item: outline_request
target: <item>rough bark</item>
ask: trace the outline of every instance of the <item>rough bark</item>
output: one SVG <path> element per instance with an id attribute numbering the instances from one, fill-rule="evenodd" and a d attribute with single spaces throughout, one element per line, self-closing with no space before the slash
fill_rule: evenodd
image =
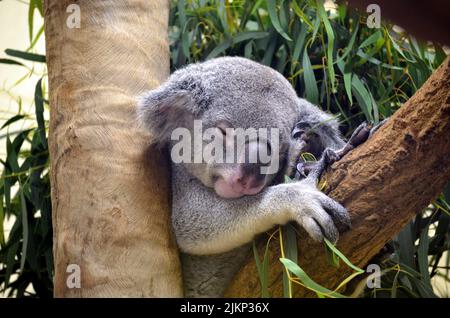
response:
<path id="1" fill-rule="evenodd" d="M 403 226 L 422 210 L 439 194 L 450 177 L 450 57 L 443 64 L 416 93 L 412 98 L 405 103 L 373 137 L 331 167 L 324 177 L 328 183 L 325 192 L 348 208 L 352 221 L 353 228 L 341 236 L 337 246 L 357 266 L 364 267 L 381 248 L 401 230 Z M 350 273 L 346 265 L 336 269 L 329 264 L 323 247 L 313 242 L 302 234 L 299 243 L 299 264 L 316 281 L 330 288 L 334 288 Z M 260 297 L 260 287 L 257 272 L 252 256 L 236 276 L 228 288 L 226 295 L 230 297 Z M 279 242 L 275 241 L 270 248 L 270 262 L 269 285 L 273 296 L 282 296 L 282 270 L 278 260 L 280 256 Z M 296 288 L 294 293 L 298 298 L 312 295 L 303 288 Z"/>
<path id="2" fill-rule="evenodd" d="M 45 25 L 51 113 L 49 139 L 51 162 L 55 273 L 55 297 L 154 296 L 182 296 L 180 267 L 176 247 L 170 233 L 169 206 L 168 167 L 161 155 L 153 151 L 146 152 L 151 137 L 137 127 L 135 119 L 136 96 L 144 91 L 156 86 L 169 75 L 169 58 L 167 32 L 169 0 L 126 0 L 96 1 L 46 0 L 45 5 Z M 66 271 L 68 264 L 78 264 L 81 271 L 81 288 L 68 288 L 66 281 L 69 275 Z M 70 14 L 66 10 L 71 3 L 79 4 L 81 16 L 81 27 L 70 29 L 65 23 Z"/>

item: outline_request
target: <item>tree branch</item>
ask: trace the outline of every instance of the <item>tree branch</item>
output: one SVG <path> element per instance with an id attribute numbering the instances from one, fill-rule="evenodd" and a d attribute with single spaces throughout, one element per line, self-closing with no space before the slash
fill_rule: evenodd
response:
<path id="1" fill-rule="evenodd" d="M 379 252 L 381 248 L 399 232 L 414 216 L 425 208 L 441 191 L 450 178 L 450 58 L 447 58 L 415 95 L 406 102 L 373 137 L 331 167 L 324 177 L 327 182 L 326 193 L 347 207 L 351 215 L 353 228 L 342 235 L 337 247 L 357 266 L 363 267 Z M 343 265 L 338 269 L 329 265 L 323 246 L 313 242 L 303 233 L 299 240 L 299 264 L 313 279 L 327 287 L 334 288 L 349 274 L 349 269 Z M 228 288 L 225 296 L 234 297 L 259 297 L 261 293 L 258 275 L 253 257 L 249 257 L 248 261 L 238 273 Z M 282 296 L 282 268 L 279 260 L 280 254 L 278 242 L 274 242 L 270 248 L 270 260 L 269 287 L 273 296 Z M 310 292 L 300 287 L 293 292 L 296 297 L 311 296 Z"/>

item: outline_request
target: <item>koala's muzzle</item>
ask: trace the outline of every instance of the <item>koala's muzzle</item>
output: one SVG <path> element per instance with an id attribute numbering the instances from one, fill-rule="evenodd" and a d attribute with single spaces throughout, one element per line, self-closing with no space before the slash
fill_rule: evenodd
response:
<path id="1" fill-rule="evenodd" d="M 219 196 L 226 198 L 236 198 L 247 195 L 254 195 L 260 192 L 266 186 L 267 180 L 262 168 L 270 163 L 270 159 L 269 157 L 271 153 L 270 147 L 266 142 L 251 141 L 245 145 L 245 148 L 241 158 L 229 169 L 223 170 L 218 173 L 219 176 L 214 185 L 214 189 Z"/>

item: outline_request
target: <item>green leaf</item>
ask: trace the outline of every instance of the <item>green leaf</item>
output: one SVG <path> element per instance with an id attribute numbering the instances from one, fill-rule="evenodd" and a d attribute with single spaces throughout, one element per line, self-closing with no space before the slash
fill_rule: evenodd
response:
<path id="1" fill-rule="evenodd" d="M 1 130 L 6 127 L 17 121 L 18 121 L 26 117 L 25 115 L 16 115 L 10 118 L 1 126 L 0 130 Z"/>
<path id="2" fill-rule="evenodd" d="M 397 52 L 407 61 L 411 63 L 415 63 L 416 61 L 412 59 L 407 58 L 403 51 L 397 43 L 391 36 L 388 31 L 387 34 L 392 44 L 392 45 Z"/>
<path id="3" fill-rule="evenodd" d="M 178 12 L 177 10 L 178 15 L 181 35 L 181 46 L 184 57 L 188 58 L 188 60 L 190 56 L 189 47 L 190 49 L 189 37 L 189 33 L 187 29 L 186 20 L 185 4 L 185 0 L 179 0 L 177 4 Z"/>
<path id="4" fill-rule="evenodd" d="M 422 231 L 422 233 L 420 237 L 419 244 L 417 252 L 417 258 L 418 262 L 419 270 L 422 276 L 424 283 L 425 284 L 431 287 L 430 276 L 428 266 L 429 262 L 428 261 L 429 238 L 428 233 L 429 225 L 427 225 Z"/>
<path id="5" fill-rule="evenodd" d="M 289 41 L 293 41 L 282 27 L 276 10 L 276 0 L 267 0 L 267 3 L 269 15 L 271 22 L 277 32 L 284 38 Z"/>
<path id="6" fill-rule="evenodd" d="M 35 37 L 28 48 L 27 47 L 27 51 L 31 50 L 36 44 L 38 40 L 39 40 L 42 35 L 44 31 L 44 25 L 42 25 L 39 29 Z"/>
<path id="7" fill-rule="evenodd" d="M 45 128 L 44 113 L 44 107 L 43 102 L 44 100 L 42 94 L 42 77 L 37 83 L 35 89 L 35 110 L 36 118 L 38 125 L 39 134 L 41 138 L 41 142 L 45 149 L 47 147 L 46 132 Z"/>
<path id="8" fill-rule="evenodd" d="M 11 194 L 12 180 L 9 178 L 3 178 L 3 190 L 5 201 L 5 206 L 7 214 L 9 211 L 10 213 L 11 205 Z M 10 170 L 5 168 L 3 171 L 2 176 L 3 176 L 9 172 L 10 172 Z M 0 159 L 1 160 L 3 165 L 6 166 L 6 163 L 2 160 Z"/>
<path id="9" fill-rule="evenodd" d="M 402 71 L 405 69 L 403 68 L 398 66 L 394 66 L 386 63 L 384 63 L 377 59 L 367 54 L 360 50 L 357 53 L 357 55 L 370 62 L 373 64 L 381 66 L 385 68 L 395 70 Z"/>
<path id="10" fill-rule="evenodd" d="M 362 272 L 366 272 L 364 270 L 356 266 L 349 261 L 347 257 L 340 252 L 329 240 L 325 239 L 324 240 L 324 241 L 328 249 L 335 254 L 348 266 L 357 272 L 364 273 Z"/>
<path id="11" fill-rule="evenodd" d="M 417 39 L 411 36 L 409 37 L 409 41 L 412 47 L 413 48 L 420 59 L 423 60 L 425 59 L 425 48 L 423 44 L 418 42 Z"/>
<path id="12" fill-rule="evenodd" d="M 251 41 L 249 42 L 245 45 L 244 54 L 245 57 L 251 59 L 252 57 L 253 47 L 254 43 L 255 42 Z"/>
<path id="13" fill-rule="evenodd" d="M 339 258 L 336 253 L 335 253 L 331 250 L 325 245 L 325 253 L 326 251 L 328 261 L 330 264 L 331 265 L 336 268 L 339 268 L 340 266 Z"/>
<path id="14" fill-rule="evenodd" d="M 379 111 L 377 103 L 374 98 L 372 94 L 370 94 L 371 99 L 372 103 L 373 115 L 373 124 L 377 125 L 379 122 L 379 117 L 380 119 L 379 112 Z"/>
<path id="15" fill-rule="evenodd" d="M 42 18 L 43 17 L 44 17 L 43 7 L 42 0 L 35 0 L 36 6 Z"/>
<path id="16" fill-rule="evenodd" d="M 411 269 L 415 267 L 414 256 L 414 246 L 412 230 L 412 225 L 408 224 L 399 234 L 396 239 L 398 244 L 398 253 L 400 258 L 400 262 L 405 265 L 411 268 Z"/>
<path id="17" fill-rule="evenodd" d="M 414 286 L 417 290 L 422 298 L 437 298 L 432 289 L 431 286 L 427 285 L 424 284 L 424 282 L 413 276 L 410 276 L 409 278 L 414 285 Z"/>
<path id="18" fill-rule="evenodd" d="M 269 45 L 265 50 L 264 56 L 262 60 L 261 59 L 261 63 L 267 66 L 271 65 L 273 60 L 274 54 L 278 44 L 277 38 L 277 34 L 275 30 L 273 30 L 270 34 L 269 41 Z"/>
<path id="19" fill-rule="evenodd" d="M 32 42 L 33 34 L 33 28 L 34 14 L 35 4 L 35 0 L 30 0 L 29 4 L 28 15 L 28 21 L 29 39 L 30 43 Z"/>
<path id="20" fill-rule="evenodd" d="M 178 10 L 177 11 L 179 19 L 179 25 L 183 28 L 182 31 L 183 32 L 184 32 L 184 28 L 186 24 L 186 16 L 185 9 L 186 5 L 185 0 L 178 0 L 177 2 L 177 6 Z"/>
<path id="21" fill-rule="evenodd" d="M 283 30 L 288 30 L 289 26 L 289 20 L 290 14 L 289 1 L 281 0 L 279 12 L 279 16 L 280 24 Z"/>
<path id="22" fill-rule="evenodd" d="M 328 289 L 320 285 L 314 281 L 296 264 L 290 260 L 285 258 L 280 258 L 280 260 L 285 267 L 292 273 L 299 278 L 300 281 L 309 289 L 317 293 L 319 293 L 325 296 L 336 298 L 348 298 L 341 294 Z"/>
<path id="23" fill-rule="evenodd" d="M 219 18 L 223 28 L 225 34 L 229 34 L 229 27 L 227 19 L 227 14 L 225 4 L 225 0 L 219 0 L 218 2 L 217 11 Z"/>
<path id="24" fill-rule="evenodd" d="M 275 67 L 274 67 L 278 72 L 282 74 L 287 64 L 287 60 L 288 54 L 285 45 L 282 45 L 276 54 L 277 58 Z"/>
<path id="25" fill-rule="evenodd" d="M 352 79 L 352 91 L 356 98 L 361 109 L 366 117 L 366 121 L 373 122 L 372 109 L 372 100 L 373 100 L 370 93 L 356 74 L 353 74 Z"/>
<path id="26" fill-rule="evenodd" d="M 315 39 L 319 30 L 319 28 L 321 24 L 321 19 L 317 16 L 314 22 L 313 34 L 311 38 L 310 47 L 315 41 Z"/>
<path id="27" fill-rule="evenodd" d="M 393 282 L 392 288 L 391 291 L 391 298 L 397 298 L 398 281 L 399 276 L 400 272 L 401 271 L 397 271 L 397 272 L 394 277 Z"/>
<path id="28" fill-rule="evenodd" d="M 381 37 L 382 39 L 382 33 L 379 31 L 378 31 L 370 36 L 359 45 L 359 49 L 361 49 L 367 46 L 372 45 L 372 44 L 377 42 Z"/>
<path id="29" fill-rule="evenodd" d="M 261 263 L 255 241 L 253 241 L 253 252 L 261 286 L 261 297 L 264 298 L 269 298 L 270 296 L 268 286 L 268 279 L 269 261 L 268 252 L 269 244 L 269 240 L 266 244 L 266 246 L 263 258 L 263 262 Z"/>
<path id="30" fill-rule="evenodd" d="M 339 18 L 341 21 L 341 23 L 344 23 L 344 20 L 346 16 L 347 12 L 347 8 L 345 4 L 338 4 L 338 10 L 337 8 Z"/>
<path id="31" fill-rule="evenodd" d="M 226 39 L 212 50 L 208 55 L 206 58 L 206 60 L 208 60 L 214 58 L 223 53 L 229 48 L 230 48 L 233 42 L 232 43 L 232 39 Z"/>
<path id="32" fill-rule="evenodd" d="M 338 64 L 346 58 L 347 56 L 353 49 L 356 38 L 356 36 L 358 33 L 359 28 L 359 24 L 357 24 L 353 31 L 352 35 L 343 55 L 338 58 L 336 62 L 336 64 Z"/>
<path id="33" fill-rule="evenodd" d="M 302 160 L 306 162 L 316 162 L 317 160 L 317 159 L 313 154 L 305 152 L 302 152 L 301 155 Z M 316 127 L 318 126 L 313 126 Z"/>
<path id="34" fill-rule="evenodd" d="M 295 230 L 290 223 L 286 225 L 281 227 L 283 239 L 283 245 L 285 258 L 286 258 L 297 264 L 298 262 L 298 255 L 297 236 Z M 292 298 L 292 287 L 290 282 L 286 271 L 283 271 L 283 292 L 285 298 Z"/>
<path id="35" fill-rule="evenodd" d="M 320 18 L 324 24 L 327 35 L 328 42 L 326 46 L 327 50 L 327 69 L 332 87 L 333 94 L 336 90 L 335 85 L 336 78 L 335 80 L 334 61 L 333 56 L 335 36 L 327 15 L 325 11 L 323 0 L 317 0 L 318 2 L 317 7 L 318 5 L 318 13 Z"/>
<path id="36" fill-rule="evenodd" d="M 311 31 L 312 29 L 313 31 L 314 27 L 310 19 L 309 18 L 298 5 L 296 1 L 292 1 L 291 4 L 292 8 L 295 13 L 302 21 L 302 22 L 306 24 Z"/>
<path id="37" fill-rule="evenodd" d="M 6 147 L 7 153 L 6 163 L 7 161 L 12 173 L 17 173 L 19 172 L 18 155 L 18 150 L 11 141 L 8 133 L 6 141 L 7 143 Z"/>
<path id="38" fill-rule="evenodd" d="M 302 66 L 303 64 L 304 74 L 303 74 L 305 89 L 305 96 L 307 100 L 316 105 L 318 104 L 319 93 L 318 90 L 317 83 L 306 48 L 305 49 L 303 55 Z"/>
<path id="39" fill-rule="evenodd" d="M 301 53 L 305 44 L 305 42 L 307 31 L 305 27 L 301 25 L 301 28 L 297 38 L 295 42 L 295 46 L 292 55 L 292 62 L 291 73 L 293 73 L 295 64 L 294 63 L 294 62 L 298 62 Z"/>
<path id="40" fill-rule="evenodd" d="M 434 44 L 435 51 L 435 55 L 434 64 L 437 66 L 441 65 L 447 56 L 447 55 L 441 46 L 437 44 Z"/>
<path id="41" fill-rule="evenodd" d="M 1 58 L 0 59 L 0 63 L 5 64 L 14 65 L 25 66 L 25 65 L 17 61 L 11 59 Z"/>
<path id="42" fill-rule="evenodd" d="M 15 259 L 19 246 L 20 242 L 16 241 L 7 249 L 6 256 L 6 269 L 5 274 L 4 285 L 7 286 L 9 285 L 10 277 L 13 272 L 14 269 Z M 16 221 L 15 225 L 19 221 Z"/>
<path id="43" fill-rule="evenodd" d="M 22 241 L 23 239 L 22 246 L 21 260 L 20 267 L 20 272 L 22 273 L 25 265 L 25 261 L 27 256 L 27 251 L 29 234 L 28 215 L 25 199 L 23 192 L 23 189 L 20 189 L 20 193 L 21 211 L 22 228 L 23 232 Z"/>
<path id="44" fill-rule="evenodd" d="M 33 53 L 25 52 L 17 50 L 11 49 L 6 49 L 5 52 L 7 55 L 15 57 L 20 58 L 27 60 L 36 62 L 40 62 L 45 63 L 46 61 L 46 57 L 43 55 Z"/>
<path id="45" fill-rule="evenodd" d="M 338 62 L 338 67 L 343 75 L 344 85 L 345 90 L 351 106 L 352 105 L 353 105 L 352 82 L 351 62 L 349 61 L 348 61 L 344 64 L 343 60 Z"/>
<path id="46" fill-rule="evenodd" d="M 285 175 L 284 178 L 284 182 L 287 183 L 293 182 L 294 180 L 289 177 L 290 176 Z"/>
<path id="47" fill-rule="evenodd" d="M 262 39 L 268 36 L 269 36 L 269 32 L 264 32 L 256 31 L 254 32 L 243 32 L 236 35 L 232 38 L 233 40 L 233 44 L 236 44 L 245 41 L 249 40 L 253 40 Z"/>
<path id="48" fill-rule="evenodd" d="M 3 198 L 1 198 L 0 203 L 0 250 L 4 249 L 5 242 L 4 229 L 4 219 L 5 215 L 4 211 Z"/>

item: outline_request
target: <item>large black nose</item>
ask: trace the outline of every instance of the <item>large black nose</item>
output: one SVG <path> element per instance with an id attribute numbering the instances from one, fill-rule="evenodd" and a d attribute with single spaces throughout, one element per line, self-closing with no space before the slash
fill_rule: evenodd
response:
<path id="1" fill-rule="evenodd" d="M 265 185 L 265 176 L 260 173 L 260 169 L 259 164 L 240 164 L 237 169 L 228 182 L 232 189 L 245 195 L 252 195 L 260 192 Z"/>
<path id="2" fill-rule="evenodd" d="M 264 182 L 265 176 L 261 172 L 262 163 L 245 163 L 241 165 L 241 172 L 242 170 L 241 176 L 242 182 L 241 182 L 244 187 L 249 187 L 251 188 L 260 186 L 261 183 Z"/>

